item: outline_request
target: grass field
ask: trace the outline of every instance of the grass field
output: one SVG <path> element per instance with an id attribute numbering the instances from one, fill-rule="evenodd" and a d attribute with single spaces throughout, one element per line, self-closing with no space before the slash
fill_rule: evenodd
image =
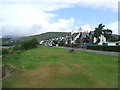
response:
<path id="1" fill-rule="evenodd" d="M 68 53 L 70 52 L 66 49 L 62 49 L 53 47 L 40 47 L 38 48 L 37 48 L 25 51 L 20 53 L 16 53 L 9 55 L 3 60 L 3 64 L 11 64 L 15 66 L 16 66 L 16 71 L 3 79 L 3 88 L 117 88 L 118 86 L 118 57 L 114 56 L 110 56 L 92 53 L 76 51 L 73 53 Z"/>

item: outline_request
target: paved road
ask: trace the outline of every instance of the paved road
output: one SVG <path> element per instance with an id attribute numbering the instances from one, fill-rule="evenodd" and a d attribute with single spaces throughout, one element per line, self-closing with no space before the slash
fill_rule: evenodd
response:
<path id="1" fill-rule="evenodd" d="M 77 48 L 74 50 L 81 51 L 88 52 L 101 54 L 113 56 L 120 56 L 120 52 L 114 52 L 102 51 L 93 50 L 87 49 Z M 60 48 L 70 49 L 72 48 L 64 47 L 57 47 Z"/>
<path id="2" fill-rule="evenodd" d="M 0 46 L 0 49 L 5 48 L 9 48 L 9 46 Z"/>

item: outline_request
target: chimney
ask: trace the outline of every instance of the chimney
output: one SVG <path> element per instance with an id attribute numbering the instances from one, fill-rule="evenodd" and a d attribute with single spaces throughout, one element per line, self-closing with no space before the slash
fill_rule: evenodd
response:
<path id="1" fill-rule="evenodd" d="M 74 30 L 72 30 L 71 33 L 71 35 L 74 34 Z"/>

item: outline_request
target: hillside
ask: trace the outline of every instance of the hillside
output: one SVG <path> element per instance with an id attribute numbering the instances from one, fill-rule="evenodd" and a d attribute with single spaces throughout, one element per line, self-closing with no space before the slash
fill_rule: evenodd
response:
<path id="1" fill-rule="evenodd" d="M 33 38 L 35 38 L 39 40 L 44 40 L 54 38 L 60 37 L 64 37 L 70 35 L 70 33 L 68 32 L 46 32 L 48 33 L 44 33 L 37 35 L 30 36 L 19 38 L 15 38 L 11 40 L 19 40 L 23 41 L 24 39 L 24 41 L 29 40 Z"/>
<path id="2" fill-rule="evenodd" d="M 6 45 L 8 44 L 12 44 L 10 43 L 15 44 L 19 44 L 24 41 L 30 40 L 34 38 L 38 39 L 39 40 L 45 40 L 53 38 L 62 37 L 64 37 L 70 35 L 70 32 L 48 32 L 44 33 L 37 35 L 30 36 L 17 38 L 8 39 L 4 39 L 3 38 L 2 43 Z M 14 42 L 11 42 L 12 41 Z"/>

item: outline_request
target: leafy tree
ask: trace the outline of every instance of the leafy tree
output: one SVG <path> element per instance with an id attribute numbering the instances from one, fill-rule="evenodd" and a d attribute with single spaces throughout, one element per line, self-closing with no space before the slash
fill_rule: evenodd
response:
<path id="1" fill-rule="evenodd" d="M 109 41 L 111 42 L 120 41 L 120 35 L 118 38 L 114 36 L 111 36 Z"/>
<path id="2" fill-rule="evenodd" d="M 80 44 L 81 42 L 79 38 L 78 37 L 75 41 L 75 43 Z"/>
<path id="3" fill-rule="evenodd" d="M 103 35 L 105 36 L 107 41 L 108 41 L 108 38 L 109 40 L 112 36 L 111 37 L 112 33 L 112 30 L 106 29 L 103 30 Z"/>
<path id="4" fill-rule="evenodd" d="M 56 40 L 53 41 L 54 44 L 58 44 L 58 41 Z"/>
<path id="5" fill-rule="evenodd" d="M 62 40 L 59 42 L 59 46 L 63 46 L 65 43 L 66 42 Z"/>
<path id="6" fill-rule="evenodd" d="M 53 40 L 53 46 L 57 46 L 55 45 L 59 43 L 58 42 L 57 40 Z"/>
<path id="7" fill-rule="evenodd" d="M 27 41 L 22 43 L 21 48 L 22 50 L 26 50 L 31 49 L 37 47 L 39 43 L 37 39 L 34 38 L 34 39 Z"/>
<path id="8" fill-rule="evenodd" d="M 94 43 L 98 44 L 100 42 L 100 38 L 99 38 L 102 33 L 102 32 L 104 29 L 105 25 L 101 24 L 99 24 L 98 27 L 95 28 L 94 35 L 93 36 L 97 38 L 97 41 Z"/>

